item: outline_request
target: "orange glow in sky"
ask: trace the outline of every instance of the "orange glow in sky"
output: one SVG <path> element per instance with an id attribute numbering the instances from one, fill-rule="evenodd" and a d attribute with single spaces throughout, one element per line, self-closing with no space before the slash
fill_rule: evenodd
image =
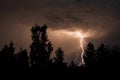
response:
<path id="1" fill-rule="evenodd" d="M 93 35 L 89 32 L 84 33 L 84 32 L 77 30 L 79 31 L 75 30 L 77 31 L 63 30 L 56 30 L 51 32 L 55 33 L 53 34 L 55 35 L 62 36 L 60 35 L 64 36 L 63 35 L 65 36 L 63 37 L 68 36 L 79 39 L 79 49 L 76 53 L 76 57 L 75 57 L 74 61 L 78 66 L 83 65 L 85 64 L 84 60 L 83 56 L 84 58 L 84 51 L 85 49 L 84 48 L 86 43 L 85 38 L 92 36 Z"/>

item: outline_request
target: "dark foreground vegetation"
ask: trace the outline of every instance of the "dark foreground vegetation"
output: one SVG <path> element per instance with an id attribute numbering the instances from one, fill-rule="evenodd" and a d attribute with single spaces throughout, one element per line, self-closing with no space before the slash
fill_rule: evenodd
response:
<path id="1" fill-rule="evenodd" d="M 65 80 L 63 79 L 70 80 L 86 80 L 91 79 L 89 80 L 96 79 L 94 80 L 102 79 L 106 79 L 110 78 L 115 80 L 118 78 L 120 78 L 120 52 L 119 48 L 115 47 L 105 46 L 107 45 L 101 44 L 96 50 L 91 42 L 89 42 L 85 49 L 85 54 L 84 59 L 86 64 L 85 65 L 77 66 L 72 60 L 70 65 L 64 62 L 64 53 L 61 48 L 58 48 L 55 52 L 56 56 L 54 58 L 50 59 L 50 56 L 53 50 L 52 44 L 48 38 L 47 33 L 47 26 L 45 25 L 41 26 L 37 25 L 33 26 L 31 30 L 32 36 L 32 42 L 30 46 L 30 53 L 28 53 L 26 49 L 22 49 L 21 47 L 18 53 L 15 53 L 15 50 L 13 42 L 9 42 L 11 43 L 9 45 L 5 45 L 0 51 L 0 79 L 18 79 L 25 80 L 23 79 L 43 80 L 47 79 L 52 80 Z"/>

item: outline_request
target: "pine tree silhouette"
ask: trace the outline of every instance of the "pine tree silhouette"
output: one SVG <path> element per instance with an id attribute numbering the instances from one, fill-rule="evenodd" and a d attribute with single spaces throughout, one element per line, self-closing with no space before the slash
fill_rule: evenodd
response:
<path id="1" fill-rule="evenodd" d="M 106 61 L 106 60 L 108 57 L 108 51 L 107 47 L 103 44 L 101 44 L 99 48 L 98 46 L 98 49 L 96 51 L 97 63 L 98 63 L 100 67 L 101 64 L 101 66 L 105 64 L 107 64 Z"/>
<path id="2" fill-rule="evenodd" d="M 61 48 L 59 48 L 55 51 L 56 57 L 54 58 L 55 60 L 56 67 L 61 67 L 65 66 L 65 63 L 63 62 L 64 60 L 64 53 Z"/>
<path id="3" fill-rule="evenodd" d="M 86 66 L 90 67 L 94 65 L 95 63 L 96 56 L 94 46 L 91 42 L 89 42 L 86 49 L 85 50 L 85 54 L 84 59 Z"/>

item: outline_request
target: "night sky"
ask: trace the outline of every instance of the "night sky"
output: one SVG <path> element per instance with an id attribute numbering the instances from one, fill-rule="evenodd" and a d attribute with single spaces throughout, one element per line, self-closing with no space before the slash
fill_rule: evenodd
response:
<path id="1" fill-rule="evenodd" d="M 31 41 L 31 35 L 30 30 L 32 26 L 36 23 L 41 24 L 39 25 L 47 24 L 48 28 L 48 36 L 50 40 L 51 40 L 54 47 L 54 51 L 57 47 L 62 47 L 65 53 L 65 58 L 67 62 L 71 59 L 78 48 L 79 44 L 79 39 L 72 37 L 74 36 L 61 35 L 63 36 L 59 35 L 62 33 L 56 33 L 55 35 L 55 31 L 63 30 L 74 31 L 80 30 L 84 32 L 84 33 L 89 32 L 93 33 L 95 35 L 86 39 L 86 42 L 90 42 L 89 41 L 93 42 L 96 46 L 102 43 L 120 46 L 120 31 L 120 0 L 0 0 L 0 48 L 1 48 L 6 44 L 8 44 L 12 40 L 15 44 L 16 50 L 20 48 L 21 47 L 26 48 L 29 52 L 29 48 Z"/>

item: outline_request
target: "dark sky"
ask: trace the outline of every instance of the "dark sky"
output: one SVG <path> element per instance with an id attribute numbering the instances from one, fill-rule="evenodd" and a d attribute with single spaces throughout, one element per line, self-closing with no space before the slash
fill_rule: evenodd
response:
<path id="1" fill-rule="evenodd" d="M 31 38 L 30 29 L 35 23 L 37 23 L 41 25 L 43 24 L 47 24 L 50 30 L 54 32 L 54 30 L 66 30 L 68 29 L 81 30 L 85 32 L 89 31 L 94 32 L 95 36 L 91 38 L 87 39 L 87 41 L 91 41 L 95 44 L 97 45 L 101 43 L 103 43 L 115 45 L 120 45 L 120 31 L 120 0 L 0 0 L 0 49 L 5 44 L 10 42 L 8 41 L 14 41 L 15 43 L 16 49 L 21 47 L 26 48 L 28 49 L 31 42 Z M 53 35 L 50 31 L 49 37 L 51 40 L 55 48 L 59 46 L 62 47 L 66 55 L 69 56 L 77 49 L 78 44 L 78 40 L 74 43 L 75 38 L 69 37 L 63 38 L 57 39 L 58 35 Z M 71 57 L 66 57 L 67 61 Z M 73 49 L 73 46 L 75 46 L 75 49 Z"/>

